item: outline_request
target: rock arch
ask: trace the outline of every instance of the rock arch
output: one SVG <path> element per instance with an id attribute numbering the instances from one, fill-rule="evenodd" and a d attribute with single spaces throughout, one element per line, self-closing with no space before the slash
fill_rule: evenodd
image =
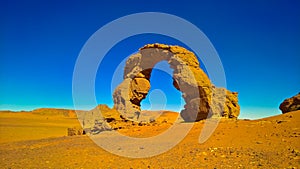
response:
<path id="1" fill-rule="evenodd" d="M 150 78 L 153 67 L 159 62 L 164 60 L 168 62 L 171 68 L 174 69 L 173 76 L 173 84 L 176 89 L 182 92 L 182 96 L 186 103 L 181 113 L 182 118 L 186 121 L 199 121 L 215 114 L 230 118 L 236 118 L 239 114 L 239 107 L 237 103 L 237 93 L 228 91 L 228 90 L 220 88 L 215 88 L 213 84 L 210 81 L 208 77 L 200 67 L 197 57 L 193 53 L 182 47 L 159 44 L 149 44 L 139 49 L 138 53 L 131 55 L 126 62 L 126 65 L 124 71 L 124 80 L 115 90 L 113 94 L 114 104 L 114 108 L 119 111 L 123 117 L 132 120 L 137 120 L 141 112 L 140 103 L 147 95 L 150 88 Z"/>

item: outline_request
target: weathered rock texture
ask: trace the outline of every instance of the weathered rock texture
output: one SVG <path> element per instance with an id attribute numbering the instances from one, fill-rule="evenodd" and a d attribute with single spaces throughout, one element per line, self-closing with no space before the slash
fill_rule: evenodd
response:
<path id="1" fill-rule="evenodd" d="M 300 91 L 298 94 L 290 98 L 284 100 L 280 105 L 280 107 L 279 107 L 283 114 L 284 113 L 285 113 L 293 111 L 300 110 Z"/>
<path id="2" fill-rule="evenodd" d="M 90 134 L 94 135 L 104 131 L 116 130 L 121 129 L 128 129 L 135 126 L 153 126 L 168 125 L 172 125 L 174 121 L 174 116 L 175 112 L 164 111 L 156 112 L 147 111 L 143 111 L 144 116 L 140 118 L 140 122 L 131 121 L 122 117 L 118 111 L 113 108 L 111 109 L 106 105 L 99 105 L 93 109 L 89 111 L 78 111 L 77 116 L 83 128 L 68 128 L 68 136 L 78 135 L 85 134 Z"/>
<path id="3" fill-rule="evenodd" d="M 68 136 L 83 135 L 85 134 L 82 128 L 72 127 L 74 128 L 68 128 L 67 132 L 68 130 Z"/>
<path id="4" fill-rule="evenodd" d="M 130 120 L 138 120 L 141 113 L 140 103 L 147 95 L 150 88 L 150 78 L 153 67 L 160 61 L 167 61 L 172 69 L 174 69 L 173 74 L 173 84 L 176 89 L 182 92 L 182 96 L 186 103 L 181 113 L 182 118 L 186 121 L 197 121 L 211 116 L 218 115 L 230 118 L 237 118 L 239 114 L 239 108 L 237 96 L 237 93 L 229 91 L 225 89 L 215 88 L 208 77 L 200 67 L 197 57 L 191 52 L 182 47 L 159 44 L 150 44 L 141 48 L 139 52 L 129 57 L 124 70 L 124 80 L 115 90 L 113 95 L 114 103 L 114 108 L 119 111 L 122 116 L 123 117 Z"/>
<path id="5" fill-rule="evenodd" d="M 124 120 L 125 119 L 121 118 L 119 112 L 118 113 L 115 109 L 111 109 L 106 105 L 99 105 L 93 109 L 89 111 L 85 111 L 77 112 L 77 116 L 83 128 L 85 133 L 90 134 L 97 134 L 101 132 L 102 131 L 113 130 L 119 128 L 114 123 L 122 125 L 121 124 Z"/>

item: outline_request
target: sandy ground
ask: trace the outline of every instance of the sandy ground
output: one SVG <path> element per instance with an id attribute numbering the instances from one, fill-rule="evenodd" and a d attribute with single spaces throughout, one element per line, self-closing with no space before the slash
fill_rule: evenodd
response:
<path id="1" fill-rule="evenodd" d="M 57 137 L 64 136 L 68 133 L 66 128 L 76 126 L 80 126 L 76 117 L 70 117 L 59 115 L 47 115 L 49 114 L 44 115 L 36 114 L 28 112 L 16 113 L 0 113 L 0 143 L 1 143 L 30 140 L 41 139 L 51 137 Z"/>
<path id="2" fill-rule="evenodd" d="M 99 147 L 91 140 L 89 136 L 74 136 L 70 137 L 66 136 L 67 127 L 78 126 L 78 121 L 74 118 L 59 116 L 40 115 L 28 113 L 0 113 L 0 167 L 3 168 L 300 168 L 300 111 L 294 112 L 258 120 L 221 120 L 217 128 L 213 134 L 205 143 L 201 144 L 198 141 L 204 122 L 202 121 L 195 123 L 192 129 L 186 137 L 177 145 L 165 153 L 152 157 L 139 159 L 123 157 L 112 154 Z M 171 126 L 170 122 L 163 125 L 157 126 L 140 126 L 130 129 L 126 129 L 119 131 L 123 134 L 138 137 L 147 137 L 159 134 Z M 162 145 L 171 140 L 161 140 Z M 169 113 L 170 119 L 174 119 L 172 113 Z"/>

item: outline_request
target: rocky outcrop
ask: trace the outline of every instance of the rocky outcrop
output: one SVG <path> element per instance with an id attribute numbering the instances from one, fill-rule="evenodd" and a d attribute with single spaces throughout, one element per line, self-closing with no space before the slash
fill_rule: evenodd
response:
<path id="1" fill-rule="evenodd" d="M 89 111 L 85 111 L 77 112 L 77 116 L 79 121 L 80 122 L 85 133 L 89 134 L 97 134 L 103 131 L 113 130 L 118 128 L 118 126 L 114 125 L 115 123 L 119 125 L 120 124 L 125 120 L 120 116 L 120 114 L 115 109 L 111 109 L 106 105 L 99 105 L 93 109 Z"/>
<path id="2" fill-rule="evenodd" d="M 220 112 L 220 114 L 222 117 L 229 118 L 237 119 L 240 113 L 240 108 L 238 102 L 238 93 L 236 92 L 231 92 L 224 88 L 214 88 L 213 92 L 214 94 L 213 99 L 213 103 L 212 108 L 214 112 Z M 226 97 L 225 100 L 225 104 L 224 101 L 224 93 Z M 224 106 L 221 106 L 222 105 Z"/>
<path id="3" fill-rule="evenodd" d="M 110 109 L 107 105 L 100 105 L 90 111 L 82 112 L 76 111 L 79 120 L 86 134 L 97 134 L 103 131 L 129 128 L 133 126 L 154 125 L 169 124 L 168 120 L 158 120 L 162 115 L 158 116 L 146 111 L 141 111 L 140 103 L 147 95 L 151 86 L 150 81 L 151 73 L 154 66 L 161 61 L 167 61 L 173 70 L 173 84 L 176 89 L 182 92 L 182 96 L 185 100 L 186 104 L 180 114 L 185 121 L 197 121 L 215 116 L 229 118 L 237 118 L 240 110 L 238 103 L 237 92 L 231 92 L 224 88 L 218 88 L 213 85 L 208 77 L 201 68 L 196 56 L 191 52 L 179 46 L 171 46 L 159 44 L 151 44 L 141 48 L 138 53 L 131 55 L 127 61 L 124 70 L 124 80 L 115 90 L 113 94 L 114 104 L 114 108 Z"/>
<path id="4" fill-rule="evenodd" d="M 173 70 L 173 84 L 176 89 L 182 92 L 182 96 L 186 103 L 181 113 L 182 118 L 186 121 L 198 121 L 214 115 L 220 115 L 229 118 L 237 118 L 239 114 L 239 108 L 237 96 L 237 93 L 228 91 L 229 90 L 216 88 L 210 81 L 208 77 L 201 68 L 196 56 L 191 52 L 182 47 L 159 44 L 150 44 L 141 48 L 138 53 L 130 56 L 127 61 L 124 71 L 124 80 L 115 90 L 113 94 L 114 104 L 114 108 L 125 118 L 131 120 L 138 120 L 141 114 L 140 103 L 147 95 L 150 88 L 150 78 L 153 67 L 160 61 L 167 61 Z"/>
<path id="5" fill-rule="evenodd" d="M 82 128 L 78 127 L 74 127 L 72 128 L 68 128 L 67 133 L 68 131 L 68 136 L 82 135 L 86 134 L 85 133 Z"/>
<path id="6" fill-rule="evenodd" d="M 68 128 L 68 134 L 69 136 L 85 134 L 90 134 L 94 135 L 99 133 L 103 131 L 107 131 L 123 129 L 129 129 L 135 126 L 153 126 L 168 125 L 172 125 L 176 121 L 178 113 L 174 112 L 166 111 L 143 111 L 144 116 L 140 118 L 140 121 L 138 122 L 131 121 L 122 117 L 118 111 L 113 108 L 111 109 L 106 105 L 98 105 L 97 107 L 89 111 L 81 111 L 77 112 L 78 119 L 81 124 L 82 128 Z"/>
<path id="7" fill-rule="evenodd" d="M 300 91 L 298 94 L 290 98 L 284 100 L 280 105 L 280 107 L 279 107 L 283 114 L 284 113 L 285 113 L 293 111 L 300 110 Z"/>

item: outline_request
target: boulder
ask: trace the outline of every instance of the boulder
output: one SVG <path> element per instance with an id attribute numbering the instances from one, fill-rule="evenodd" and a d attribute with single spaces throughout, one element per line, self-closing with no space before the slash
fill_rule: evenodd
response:
<path id="1" fill-rule="evenodd" d="M 290 98 L 285 99 L 280 105 L 280 107 L 279 107 L 283 114 L 289 112 L 293 111 L 300 110 L 300 91 L 298 94 Z"/>
<path id="2" fill-rule="evenodd" d="M 71 128 L 68 128 L 67 131 L 68 133 L 67 134 L 68 136 L 83 135 L 85 134 L 83 129 L 79 127 L 75 127 Z"/>
<path id="3" fill-rule="evenodd" d="M 131 126 L 136 125 L 139 123 L 134 123 L 124 118 L 120 114 L 116 109 L 112 108 L 113 109 L 110 108 L 106 105 L 101 104 L 99 105 L 93 109 L 88 111 L 78 111 L 77 114 L 78 119 L 82 126 L 84 134 L 91 134 L 93 135 L 98 134 L 103 131 L 107 131 L 116 130 L 123 128 L 128 128 Z M 73 133 L 77 133 L 76 131 L 71 128 L 70 129 L 70 135 L 79 135 L 77 134 L 71 134 Z"/>

